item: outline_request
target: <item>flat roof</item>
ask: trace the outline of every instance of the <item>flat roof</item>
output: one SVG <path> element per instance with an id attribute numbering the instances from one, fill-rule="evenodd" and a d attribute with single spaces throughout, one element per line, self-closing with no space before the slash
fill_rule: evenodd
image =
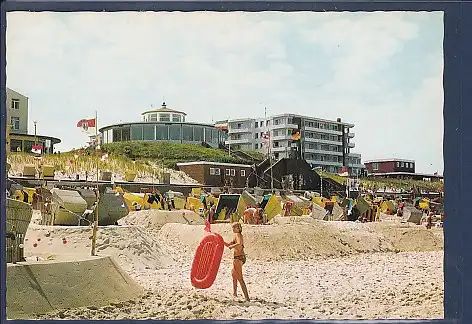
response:
<path id="1" fill-rule="evenodd" d="M 209 127 L 214 129 L 217 130 L 217 129 L 214 124 L 210 124 L 191 122 L 174 122 L 170 121 L 166 122 L 158 121 L 137 121 L 135 122 L 128 122 L 109 125 L 100 128 L 98 132 L 101 132 L 106 129 L 114 127 L 118 127 L 136 125 L 148 125 L 152 124 L 169 125 L 177 124 L 186 125 L 192 125 Z"/>
<path id="2" fill-rule="evenodd" d="M 272 118 L 282 117 L 285 116 L 298 117 L 306 119 L 310 119 L 318 121 L 332 123 L 341 124 L 347 126 L 352 127 L 356 126 L 354 124 L 343 122 L 344 121 L 339 122 L 335 120 L 330 120 L 316 117 L 310 116 L 301 115 L 289 113 L 282 113 L 284 114 L 279 114 L 271 116 L 269 117 Z"/>
<path id="3" fill-rule="evenodd" d="M 253 166 L 244 164 L 224 163 L 217 162 L 201 161 L 196 161 L 194 162 L 186 162 L 178 163 L 175 165 L 180 166 L 199 165 L 216 165 L 220 166 L 237 167 L 245 167 L 250 168 Z"/>
<path id="4" fill-rule="evenodd" d="M 376 159 L 364 161 L 364 163 L 370 163 L 387 162 L 406 162 L 415 163 L 415 161 L 413 160 L 404 159 L 396 158 L 387 158 L 383 159 Z"/>
<path id="5" fill-rule="evenodd" d="M 52 140 L 50 141 L 54 144 L 58 144 L 61 143 L 61 139 L 49 136 L 39 135 L 24 134 L 14 133 L 10 133 L 10 139 L 21 138 L 25 138 L 29 140 L 34 140 L 35 138 L 35 137 L 40 140 Z"/>
<path id="6" fill-rule="evenodd" d="M 432 174 L 418 173 L 400 172 L 388 172 L 386 173 L 370 173 L 369 176 L 373 176 L 392 175 L 404 175 L 415 176 L 432 177 L 443 178 L 443 176 L 438 174 L 436 175 Z"/>

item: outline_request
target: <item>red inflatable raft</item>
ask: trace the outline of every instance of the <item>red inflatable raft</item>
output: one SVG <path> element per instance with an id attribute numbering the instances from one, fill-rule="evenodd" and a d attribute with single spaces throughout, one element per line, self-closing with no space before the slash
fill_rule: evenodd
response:
<path id="1" fill-rule="evenodd" d="M 211 287 L 216 278 L 221 261 L 224 249 L 224 240 L 218 233 L 211 233 L 204 237 L 197 248 L 191 270 L 191 282 L 194 287 L 200 289 L 205 289 Z"/>

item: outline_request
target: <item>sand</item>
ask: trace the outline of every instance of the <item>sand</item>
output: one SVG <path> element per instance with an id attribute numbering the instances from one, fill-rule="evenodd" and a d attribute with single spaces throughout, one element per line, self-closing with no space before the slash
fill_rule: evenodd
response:
<path id="1" fill-rule="evenodd" d="M 148 291 L 142 298 L 104 307 L 83 307 L 78 309 L 60 310 L 35 317 L 42 319 L 215 319 L 296 319 L 301 318 L 324 319 L 443 318 L 443 237 L 441 229 L 426 230 L 423 226 L 408 226 L 393 222 L 370 224 L 343 222 L 306 221 L 262 226 L 245 226 L 243 231 L 248 259 L 243 270 L 252 301 L 244 302 L 241 297 L 232 297 L 231 266 L 231 253 L 226 249 L 216 281 L 210 289 L 198 290 L 191 286 L 189 276 L 192 258 L 196 245 L 205 234 L 204 225 L 191 225 L 178 221 L 178 217 L 159 211 L 135 212 L 124 220 L 127 225 L 99 228 L 99 254 L 112 255 L 124 270 Z M 48 228 L 33 224 L 28 231 L 25 249 L 28 257 L 67 254 L 89 253 L 91 229 L 86 227 Z M 221 233 L 227 241 L 232 236 L 227 225 L 212 225 L 212 230 Z M 39 235 L 42 243 L 35 248 L 31 244 Z M 67 236 L 68 244 L 62 244 L 62 236 Z"/>

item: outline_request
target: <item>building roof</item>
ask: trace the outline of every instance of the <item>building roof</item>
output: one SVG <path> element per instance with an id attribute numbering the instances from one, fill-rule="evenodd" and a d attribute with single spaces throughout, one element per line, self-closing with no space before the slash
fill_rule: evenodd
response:
<path id="1" fill-rule="evenodd" d="M 57 144 L 61 143 L 61 139 L 49 136 L 39 135 L 37 134 L 36 136 L 32 134 L 24 134 L 14 133 L 10 133 L 10 139 L 23 139 L 30 140 L 34 141 L 35 137 L 39 140 L 50 140 L 53 144 Z"/>
<path id="2" fill-rule="evenodd" d="M 270 116 L 269 118 L 288 117 L 299 117 L 299 118 L 315 120 L 321 122 L 330 123 L 341 124 L 352 128 L 352 127 L 356 126 L 354 124 L 348 123 L 341 121 L 340 122 L 336 120 L 330 120 L 316 117 L 310 116 L 301 115 L 289 113 L 282 113 L 284 114 L 279 114 Z"/>
<path id="3" fill-rule="evenodd" d="M 389 162 L 404 162 L 415 163 L 415 161 L 413 160 L 404 159 L 396 158 L 388 158 L 384 159 L 377 159 L 364 161 L 364 163 L 372 163 Z"/>
<path id="4" fill-rule="evenodd" d="M 219 166 L 238 167 L 245 167 L 250 168 L 253 166 L 244 164 L 222 163 L 218 162 L 198 161 L 194 161 L 196 162 L 188 162 L 178 163 L 175 165 L 180 166 L 200 165 L 210 165 Z"/>
<path id="5" fill-rule="evenodd" d="M 415 176 L 431 177 L 436 178 L 443 178 L 443 175 L 435 174 L 418 173 L 400 172 L 388 172 L 384 173 L 373 173 L 368 175 L 370 176 L 374 176 L 378 177 L 392 175 L 396 175 Z"/>
<path id="6" fill-rule="evenodd" d="M 141 115 L 142 115 L 155 112 L 160 113 L 172 113 L 181 114 L 185 116 L 188 115 L 184 112 L 175 110 L 168 108 L 165 102 L 164 101 L 161 107 L 161 108 L 156 109 L 143 112 Z"/>

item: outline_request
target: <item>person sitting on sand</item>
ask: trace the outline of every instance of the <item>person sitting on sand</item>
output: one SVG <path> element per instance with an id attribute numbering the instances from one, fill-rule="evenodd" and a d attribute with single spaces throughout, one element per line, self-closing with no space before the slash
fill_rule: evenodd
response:
<path id="1" fill-rule="evenodd" d="M 232 274 L 233 282 L 233 295 L 237 297 L 237 283 L 239 282 L 240 285 L 246 300 L 250 301 L 246 285 L 243 278 L 242 267 L 246 261 L 246 256 L 244 252 L 244 243 L 242 233 L 242 225 L 238 222 L 234 222 L 236 223 L 232 223 L 232 229 L 235 234 L 233 241 L 229 242 L 225 242 L 225 246 L 230 249 L 234 249 L 234 254 Z"/>

